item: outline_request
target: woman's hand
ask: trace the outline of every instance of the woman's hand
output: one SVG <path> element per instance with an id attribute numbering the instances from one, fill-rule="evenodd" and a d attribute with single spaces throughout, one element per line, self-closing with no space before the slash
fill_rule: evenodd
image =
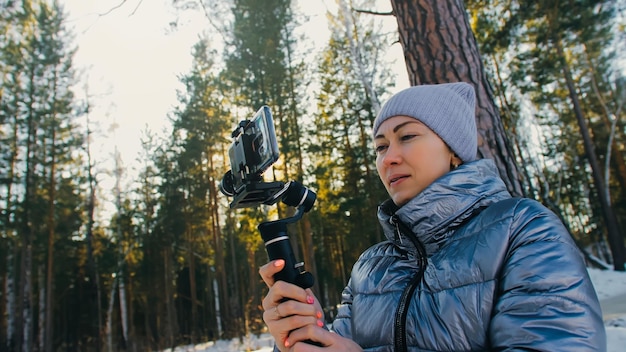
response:
<path id="1" fill-rule="evenodd" d="M 292 339 L 292 341 L 287 340 L 291 332 L 298 329 L 309 325 L 315 327 L 320 328 L 324 326 L 321 306 L 310 289 L 302 289 L 301 287 L 282 281 L 275 281 L 273 277 L 275 274 L 283 269 L 285 264 L 284 260 L 275 260 L 261 267 L 259 272 L 264 281 L 269 288 L 269 292 L 263 300 L 263 319 L 268 327 L 270 334 L 274 337 L 277 346 L 281 351 L 285 351 L 290 347 L 290 343 L 294 343 L 300 340 Z M 288 341 L 286 345 L 284 341 Z"/>
<path id="2" fill-rule="evenodd" d="M 325 329 L 310 325 L 308 325 L 291 332 L 288 337 L 284 342 L 285 346 L 290 347 L 289 351 L 296 352 L 334 351 L 343 352 L 356 352 L 363 351 L 361 347 L 353 341 L 347 338 L 342 337 Z M 324 347 L 319 347 L 302 341 L 315 341 Z"/>

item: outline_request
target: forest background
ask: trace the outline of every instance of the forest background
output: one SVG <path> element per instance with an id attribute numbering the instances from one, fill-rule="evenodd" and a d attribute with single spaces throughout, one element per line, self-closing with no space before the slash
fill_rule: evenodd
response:
<path id="1" fill-rule="evenodd" d="M 315 56 L 302 28 L 309 20 L 296 1 L 208 0 L 173 0 L 170 5 L 181 15 L 192 13 L 203 15 L 208 25 L 193 46 L 190 70 L 179 75 L 178 102 L 166 116 L 170 124 L 166 131 L 144 130 L 136 171 L 130 176 L 119 149 L 110 160 L 94 151 L 94 139 L 109 132 L 93 120 L 94 100 L 83 71 L 74 65 L 74 35 L 61 2 L 39 0 L 0 1 L 0 261 L 0 345 L 8 351 L 99 350 L 152 350 L 261 332 L 264 328 L 259 307 L 265 289 L 256 270 L 268 259 L 256 227 L 262 222 L 293 215 L 293 209 L 280 205 L 231 210 L 217 186 L 228 167 L 228 151 L 234 126 L 265 104 L 272 108 L 282 157 L 265 175 L 267 180 L 298 180 L 318 194 L 316 206 L 289 229 L 293 249 L 316 279 L 314 287 L 331 320 L 353 262 L 364 249 L 383 239 L 374 211 L 386 194 L 376 175 L 370 139 L 371 124 L 381 104 L 397 87 L 388 53 L 393 47 L 402 46 L 410 85 L 464 80 L 475 84 L 478 98 L 479 156 L 494 158 L 511 193 L 535 198 L 557 213 L 574 236 L 590 267 L 624 271 L 626 211 L 625 115 L 625 1 L 391 1 L 383 11 L 374 0 L 337 0 L 327 13 L 329 37 Z M 115 180 L 111 186 L 102 185 L 106 177 Z M 120 1 L 119 6 L 143 6 Z M 389 18 L 397 27 L 388 30 Z"/>

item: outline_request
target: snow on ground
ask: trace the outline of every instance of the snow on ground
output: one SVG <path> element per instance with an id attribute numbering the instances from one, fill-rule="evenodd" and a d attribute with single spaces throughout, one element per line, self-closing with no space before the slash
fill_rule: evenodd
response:
<path id="1" fill-rule="evenodd" d="M 256 336 L 242 337 L 242 339 L 234 339 L 229 341 L 223 340 L 213 342 L 209 342 L 195 345 L 181 346 L 171 349 L 164 350 L 163 352 L 232 352 L 236 351 L 257 352 L 269 352 L 273 351 L 274 339 L 268 334 L 263 334 L 260 336 Z"/>
<path id="2" fill-rule="evenodd" d="M 224 340 L 193 345 L 177 347 L 173 349 L 168 349 L 162 352 L 233 352 L 237 351 L 256 352 L 271 352 L 273 349 L 273 340 L 269 334 L 263 334 L 259 336 L 249 336 L 228 341 Z M 601 301 L 614 297 L 622 295 L 626 295 L 626 273 L 606 270 L 593 269 L 589 269 L 589 273 L 599 298 Z M 626 343 L 626 315 L 606 322 L 607 342 L 607 352 L 622 352 Z"/>
<path id="3" fill-rule="evenodd" d="M 599 298 L 601 300 L 621 295 L 626 294 L 626 272 L 619 272 L 611 270 L 590 269 L 588 271 Z"/>
<path id="4" fill-rule="evenodd" d="M 602 301 L 614 297 L 622 295 L 626 295 L 626 273 L 609 270 L 589 269 L 589 273 L 599 298 Z M 622 316 L 605 322 L 606 326 L 608 352 L 623 352 L 626 345 L 626 316 Z"/>

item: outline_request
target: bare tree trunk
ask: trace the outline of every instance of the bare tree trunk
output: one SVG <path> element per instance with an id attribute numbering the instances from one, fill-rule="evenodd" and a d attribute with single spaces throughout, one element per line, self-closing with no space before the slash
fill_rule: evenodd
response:
<path id="1" fill-rule="evenodd" d="M 113 281 L 109 295 L 109 299 L 107 312 L 106 325 L 106 329 L 107 351 L 112 352 L 114 351 L 113 344 L 114 343 L 113 338 L 113 316 L 115 300 L 115 294 L 117 290 L 118 281 L 116 276 Z"/>
<path id="2" fill-rule="evenodd" d="M 486 77 L 476 41 L 471 29 L 462 1 L 458 0 L 421 0 L 415 1 L 391 0 L 392 8 L 397 20 L 401 43 L 403 47 L 408 74 L 411 85 L 431 84 L 463 81 L 473 84 L 476 91 L 477 102 L 478 153 L 481 157 L 493 159 L 510 193 L 514 195 L 523 195 L 524 191 L 513 151 L 510 146 L 494 101 L 492 89 Z"/>
<path id="3" fill-rule="evenodd" d="M 7 340 L 7 351 L 14 351 L 17 346 L 16 328 L 18 323 L 18 319 L 16 319 L 17 310 L 16 297 L 16 292 L 17 270 L 15 266 L 15 262 L 17 246 L 16 245 L 17 237 L 15 237 L 15 222 L 12 218 L 14 211 L 12 188 L 15 178 L 15 167 L 18 155 L 18 131 L 19 129 L 17 113 L 13 115 L 12 123 L 11 152 L 9 162 L 9 168 L 7 173 L 6 186 L 7 189 L 6 194 L 5 223 L 7 227 L 7 241 L 9 245 L 7 249 L 7 272 L 5 284 L 6 292 Z M 17 105 L 17 98 L 13 110 L 18 112 Z"/>
<path id="4" fill-rule="evenodd" d="M 257 283 L 258 281 L 257 277 L 258 271 L 255 260 L 255 252 L 253 248 L 248 248 L 247 252 L 248 270 L 248 291 L 249 295 L 244 308 L 244 313 L 246 324 L 246 333 L 250 332 L 250 328 L 251 318 L 250 313 L 256 311 L 258 306 L 257 296 L 254 294 L 259 291 Z"/>
<path id="5" fill-rule="evenodd" d="M 166 344 L 169 348 L 174 346 L 174 332 L 178 330 L 176 322 L 176 314 L 174 304 L 172 301 L 173 296 L 172 291 L 171 258 L 170 248 L 166 248 L 163 250 L 164 266 L 164 277 L 165 299 L 166 310 L 167 314 L 166 327 Z"/>
<path id="6" fill-rule="evenodd" d="M 53 327 L 52 323 L 53 315 L 52 305 L 53 299 L 53 284 L 54 278 L 53 274 L 54 256 L 55 219 L 54 214 L 55 210 L 56 184 L 55 180 L 56 174 L 56 157 L 55 153 L 56 143 L 56 127 L 53 123 L 51 134 L 50 153 L 50 170 L 48 190 L 48 216 L 47 220 L 48 238 L 46 284 L 46 290 L 45 311 L 44 315 L 45 319 L 44 340 L 44 351 L 51 352 L 52 348 Z"/>
<path id="7" fill-rule="evenodd" d="M 46 286 L 45 281 L 44 266 L 40 264 L 37 268 L 37 274 L 39 293 L 38 298 L 38 305 L 37 309 L 38 313 L 38 326 L 37 349 L 39 351 L 45 351 L 46 321 L 46 316 L 45 318 L 46 310 Z"/>
<path id="8" fill-rule="evenodd" d="M 87 164 L 89 191 L 87 205 L 87 227 L 86 232 L 87 256 L 88 274 L 91 280 L 90 285 L 90 293 L 95 293 L 96 303 L 93 307 L 97 321 L 97 330 L 95 334 L 96 342 L 96 351 L 100 351 L 101 345 L 101 339 L 103 331 L 102 320 L 102 309 L 100 283 L 98 274 L 97 261 L 94 257 L 93 248 L 93 229 L 95 221 L 94 217 L 96 198 L 96 192 L 97 182 L 94 173 L 91 152 L 91 134 L 89 112 L 89 100 L 86 114 L 87 136 L 86 140 L 87 146 L 86 150 L 87 154 Z M 88 91 L 85 96 L 89 97 Z"/>
<path id="9" fill-rule="evenodd" d="M 244 293 L 241 288 L 239 271 L 237 270 L 238 266 L 235 246 L 235 239 L 230 230 L 229 234 L 230 238 L 228 239 L 230 256 L 231 260 L 230 264 L 233 272 L 229 274 L 232 277 L 233 287 L 235 293 L 232 298 L 234 319 L 237 325 L 237 330 L 240 335 L 246 335 L 248 333 L 244 315 L 242 309 Z M 227 224 L 231 223 L 232 212 L 226 212 L 226 222 Z"/>
<path id="10" fill-rule="evenodd" d="M 118 265 L 118 270 L 116 278 L 116 282 L 118 286 L 119 292 L 120 317 L 122 328 L 124 343 L 127 348 L 129 347 L 128 321 L 126 293 L 125 286 L 125 276 L 126 272 L 125 267 L 125 255 L 122 244 L 123 240 L 123 231 L 121 222 L 119 220 L 116 227 L 119 254 Z M 122 164 L 120 154 L 116 146 L 115 153 L 115 189 L 116 205 L 118 216 L 122 216 L 123 212 L 121 194 Z M 115 290 L 111 292 L 115 295 Z"/>
<path id="11" fill-rule="evenodd" d="M 120 317 L 122 328 L 123 337 L 124 339 L 126 348 L 130 349 L 129 335 L 128 330 L 129 332 L 128 313 L 127 308 L 126 287 L 124 278 L 124 274 L 120 271 L 118 288 L 120 311 Z"/>
<path id="12" fill-rule="evenodd" d="M 16 331 L 15 351 L 21 350 L 25 352 L 31 352 L 32 334 L 32 256 L 33 228 L 32 213 L 34 188 L 35 158 L 37 147 L 37 124 L 34 109 L 35 92 L 33 87 L 35 83 L 34 73 L 31 68 L 28 73 L 28 102 L 26 108 L 26 119 L 27 125 L 25 165 L 23 207 L 19 232 L 21 236 L 21 256 L 18 295 L 18 299 L 16 307 L 16 330 L 21 329 L 21 337 L 18 337 Z"/>
<path id="13" fill-rule="evenodd" d="M 32 352 L 32 333 L 33 327 L 32 314 L 32 246 L 30 242 L 30 235 L 29 240 L 27 240 L 22 252 L 23 258 L 22 262 L 23 266 L 22 273 L 22 317 L 22 342 L 21 346 L 23 352 Z"/>
<path id="14" fill-rule="evenodd" d="M 211 222 L 211 231 L 213 235 L 213 244 L 215 252 L 215 271 L 214 275 L 217 276 L 219 285 L 216 294 L 216 310 L 221 313 L 217 315 L 218 337 L 222 337 L 222 327 L 227 328 L 230 333 L 238 333 L 237 328 L 233 323 L 232 305 L 229 299 L 227 273 L 224 255 L 225 248 L 222 237 L 218 208 L 219 204 L 217 196 L 219 191 L 215 188 L 216 180 L 210 176 L 208 180 L 210 201 L 209 207 Z M 209 172 L 214 172 L 214 166 L 211 152 L 207 153 L 209 161 Z"/>
<path id="15" fill-rule="evenodd" d="M 611 206 L 610 186 L 611 164 L 613 144 L 614 139 L 616 131 L 616 126 L 618 121 L 618 117 L 616 115 L 611 123 L 609 137 L 607 144 L 606 153 L 604 172 L 605 176 L 605 188 L 604 192 L 607 199 Z M 624 158 L 616 158 L 622 160 L 616 162 L 623 164 L 624 160 L 623 159 Z"/>
<path id="16" fill-rule="evenodd" d="M 15 329 L 15 301 L 16 297 L 15 292 L 15 282 L 14 278 L 15 274 L 14 255 L 14 247 L 12 241 L 10 241 L 7 251 L 8 254 L 6 258 L 7 264 L 7 268 L 4 285 L 6 304 L 6 314 L 7 320 L 6 333 L 7 339 L 6 343 L 7 351 L 13 351 L 15 347 L 15 335 L 14 337 Z"/>
<path id="17" fill-rule="evenodd" d="M 580 129 L 587 158 L 591 168 L 595 187 L 598 195 L 603 215 L 607 229 L 607 235 L 609 244 L 613 257 L 613 263 L 616 271 L 625 271 L 625 251 L 622 233 L 614 211 L 610 204 L 605 191 L 605 186 L 601 176 L 601 169 L 596 154 L 583 111 L 580 104 L 569 67 L 564 55 L 560 40 L 556 39 L 555 44 L 558 56 L 562 61 L 562 70 Z"/>
<path id="18" fill-rule="evenodd" d="M 222 313 L 220 307 L 222 300 L 220 293 L 220 290 L 217 278 L 215 277 L 215 273 L 213 273 L 210 276 L 211 281 L 208 281 L 212 284 L 212 288 L 214 296 L 215 315 L 216 319 L 216 324 L 217 332 L 216 337 L 219 338 L 223 335 L 222 317 Z M 227 297 L 224 297 L 223 301 L 227 301 Z"/>
<path id="19" fill-rule="evenodd" d="M 197 338 L 196 329 L 198 325 L 198 318 L 197 309 L 198 305 L 197 296 L 196 273 L 195 261 L 194 256 L 194 249 L 192 244 L 192 240 L 193 236 L 189 232 L 191 231 L 188 229 L 186 230 L 187 236 L 187 257 L 189 270 L 188 271 L 189 287 L 190 291 L 191 309 L 191 321 L 189 325 L 190 329 L 191 342 L 195 344 Z"/>
<path id="20" fill-rule="evenodd" d="M 32 256 L 33 228 L 32 209 L 34 205 L 32 198 L 35 192 L 34 177 L 35 170 L 37 143 L 37 125 L 34 114 L 34 93 L 32 88 L 34 84 L 34 75 L 31 70 L 30 77 L 30 83 L 29 102 L 27 118 L 28 131 L 27 135 L 26 156 L 26 166 L 24 190 L 24 210 L 22 218 L 22 229 L 21 233 L 22 237 L 20 279 L 19 297 L 21 298 L 21 314 L 18 326 L 22 328 L 22 337 L 18 344 L 22 351 L 27 352 L 31 352 L 32 348 L 32 333 L 33 327 L 32 314 Z"/>

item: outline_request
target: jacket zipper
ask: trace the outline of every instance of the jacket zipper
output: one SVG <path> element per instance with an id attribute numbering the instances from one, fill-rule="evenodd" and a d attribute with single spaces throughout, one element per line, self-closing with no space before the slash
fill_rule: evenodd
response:
<path id="1" fill-rule="evenodd" d="M 409 284 L 404 290 L 402 295 L 395 315 L 394 332 L 394 351 L 407 351 L 407 343 L 406 324 L 408 312 L 411 300 L 416 289 L 422 280 L 427 263 L 426 251 L 423 245 L 415 235 L 399 219 L 395 214 L 390 219 L 395 228 L 399 237 L 403 234 L 412 241 L 416 248 L 418 253 L 417 261 L 418 267 L 418 272 L 414 275 Z"/>

